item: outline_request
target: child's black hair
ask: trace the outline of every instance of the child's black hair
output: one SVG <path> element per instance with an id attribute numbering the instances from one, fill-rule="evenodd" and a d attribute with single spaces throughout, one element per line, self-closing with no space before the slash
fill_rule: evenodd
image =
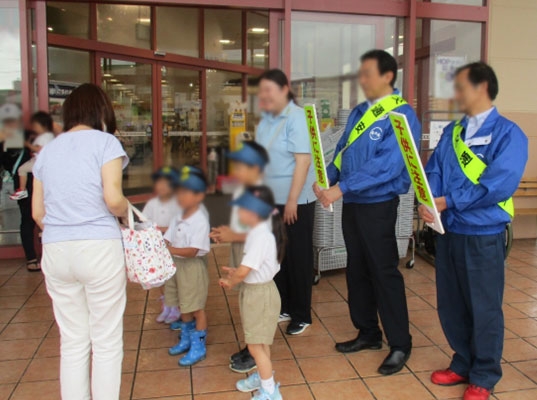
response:
<path id="1" fill-rule="evenodd" d="M 282 262 L 284 258 L 287 241 L 287 236 L 285 227 L 282 216 L 279 212 L 275 212 L 270 216 L 272 224 L 272 231 L 276 239 L 277 255 L 278 262 Z M 257 186 L 250 186 L 246 189 L 255 194 L 256 197 L 275 208 L 275 201 L 271 189 L 263 185 Z"/>
<path id="2" fill-rule="evenodd" d="M 33 123 L 37 123 L 43 127 L 46 131 L 51 132 L 53 131 L 53 120 L 49 113 L 42 111 L 38 111 L 31 116 L 30 122 Z"/>

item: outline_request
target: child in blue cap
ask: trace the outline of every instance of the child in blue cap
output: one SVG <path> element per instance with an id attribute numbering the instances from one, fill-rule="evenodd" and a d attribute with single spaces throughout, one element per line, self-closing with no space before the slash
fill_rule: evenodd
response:
<path id="1" fill-rule="evenodd" d="M 168 350 L 170 355 L 188 353 L 179 360 L 179 366 L 190 366 L 204 359 L 206 355 L 207 320 L 205 309 L 208 293 L 209 277 L 205 255 L 210 251 L 210 225 L 207 215 L 202 208 L 202 204 L 207 187 L 207 181 L 202 171 L 194 167 L 186 166 L 181 169 L 178 182 L 177 199 L 182 212 L 174 218 L 164 236 L 168 244 L 168 248 L 174 259 L 177 269 L 175 276 L 166 283 L 165 295 L 167 304 L 174 302 L 182 311 L 180 326 L 181 330 L 180 341 Z"/>
<path id="2" fill-rule="evenodd" d="M 236 178 L 240 184 L 234 192 L 232 198 L 234 200 L 238 199 L 245 191 L 245 187 L 262 184 L 264 167 L 269 163 L 269 157 L 267 152 L 264 147 L 253 141 L 245 141 L 237 151 L 229 153 L 227 157 L 232 163 L 232 176 Z M 210 237 L 217 243 L 231 243 L 230 259 L 229 266 L 233 268 L 238 268 L 242 259 L 243 255 L 244 244 L 249 227 L 241 223 L 238 216 L 238 211 L 239 207 L 235 205 L 231 209 L 230 226 L 221 226 L 212 229 Z M 248 346 L 230 357 L 230 367 L 234 372 L 245 373 L 250 371 L 256 368 L 255 359 L 248 353 Z"/>
<path id="3" fill-rule="evenodd" d="M 257 400 L 282 400 L 278 385 L 274 382 L 272 363 L 270 357 L 270 345 L 272 345 L 277 327 L 281 304 L 280 295 L 273 279 L 280 269 L 280 265 L 285 247 L 285 230 L 282 219 L 275 207 L 273 194 L 267 186 L 249 187 L 240 197 L 231 203 L 238 207 L 239 221 L 250 229 L 246 237 L 243 258 L 238 268 L 222 267 L 226 276 L 219 281 L 221 286 L 229 290 L 240 283 L 239 301 L 241 320 L 245 338 L 250 354 L 254 357 L 258 370 L 247 378 L 237 382 L 236 387 L 240 392 L 249 392 L 257 390 L 253 398 Z"/>
<path id="4" fill-rule="evenodd" d="M 156 224 L 158 229 L 164 233 L 167 229 L 172 219 L 181 211 L 174 195 L 174 191 L 179 178 L 179 171 L 175 168 L 166 166 L 158 169 L 152 175 L 154 197 L 147 202 L 142 212 L 147 219 Z M 180 312 L 177 306 L 173 305 L 166 305 L 164 294 L 161 298 L 163 303 L 162 312 L 157 316 L 156 322 L 170 324 L 178 320 L 180 316 Z"/>

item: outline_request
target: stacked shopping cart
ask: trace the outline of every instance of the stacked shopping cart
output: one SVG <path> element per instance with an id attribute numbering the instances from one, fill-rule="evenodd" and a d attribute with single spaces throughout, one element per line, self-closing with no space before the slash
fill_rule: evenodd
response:
<path id="1" fill-rule="evenodd" d="M 322 208 L 320 201 L 316 203 L 313 238 L 315 268 L 318 274 L 322 272 L 346 267 L 347 257 L 341 224 L 343 203 L 341 198 L 333 204 L 333 213 Z M 399 257 L 403 258 L 406 256 L 409 244 L 409 240 L 413 239 L 414 194 L 412 187 L 408 193 L 400 196 L 400 203 L 398 209 L 398 216 L 396 224 L 396 232 Z M 333 159 L 336 146 L 344 132 L 351 110 L 340 110 L 338 114 L 338 124 L 336 128 L 329 128 L 321 134 L 321 138 L 325 159 L 328 164 Z M 413 266 L 414 254 L 407 266 Z"/>

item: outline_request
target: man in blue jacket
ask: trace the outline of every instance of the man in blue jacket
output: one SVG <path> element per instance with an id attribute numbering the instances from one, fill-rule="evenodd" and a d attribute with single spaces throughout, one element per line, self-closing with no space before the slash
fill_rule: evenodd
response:
<path id="1" fill-rule="evenodd" d="M 433 383 L 446 386 L 469 382 L 463 400 L 488 400 L 492 390 L 502 375 L 501 364 L 504 330 L 502 303 L 504 287 L 505 230 L 514 213 L 511 197 L 517 188 L 528 158 L 528 140 L 518 126 L 500 115 L 492 103 L 498 94 L 498 81 L 492 68 L 485 63 L 477 62 L 462 67 L 455 72 L 455 100 L 466 117 L 447 126 L 437 147 L 426 167 L 426 172 L 446 233 L 437 237 L 436 252 L 436 273 L 438 313 L 446 337 L 455 354 L 448 369 L 434 372 L 431 377 Z M 418 212 L 429 223 L 433 217 L 421 206 Z"/>
<path id="2" fill-rule="evenodd" d="M 379 368 L 381 374 L 388 375 L 401 371 L 409 357 L 412 347 L 403 277 L 398 268 L 398 254 L 395 230 L 399 195 L 409 192 L 410 180 L 387 113 L 394 110 L 406 115 L 418 147 L 421 129 L 414 110 L 405 101 L 394 87 L 397 75 L 397 62 L 391 55 L 382 50 L 373 50 L 361 56 L 361 64 L 358 76 L 360 85 L 367 99 L 352 110 L 345 132 L 336 148 L 334 160 L 327 168 L 331 189 L 322 190 L 314 184 L 314 189 L 319 199 L 325 207 L 343 196 L 342 227 L 348 255 L 347 269 L 348 302 L 352 322 L 359 331 L 357 338 L 335 345 L 338 351 L 345 353 L 382 348 L 382 336 L 377 315 L 380 316 L 391 351 Z"/>

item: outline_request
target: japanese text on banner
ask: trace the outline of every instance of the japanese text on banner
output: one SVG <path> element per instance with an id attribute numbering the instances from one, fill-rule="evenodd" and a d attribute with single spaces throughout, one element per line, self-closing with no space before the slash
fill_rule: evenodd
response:
<path id="1" fill-rule="evenodd" d="M 329 188 L 326 172 L 325 162 L 318 127 L 315 106 L 311 105 L 305 105 L 304 110 L 306 114 L 311 150 L 313 164 L 314 164 L 316 180 L 319 187 L 324 188 Z"/>
<path id="2" fill-rule="evenodd" d="M 427 184 L 426 181 L 425 173 L 410 131 L 404 117 L 398 115 L 390 114 L 390 118 L 405 164 L 413 185 L 416 196 L 419 202 L 427 205 L 433 208 L 433 197 Z"/>

